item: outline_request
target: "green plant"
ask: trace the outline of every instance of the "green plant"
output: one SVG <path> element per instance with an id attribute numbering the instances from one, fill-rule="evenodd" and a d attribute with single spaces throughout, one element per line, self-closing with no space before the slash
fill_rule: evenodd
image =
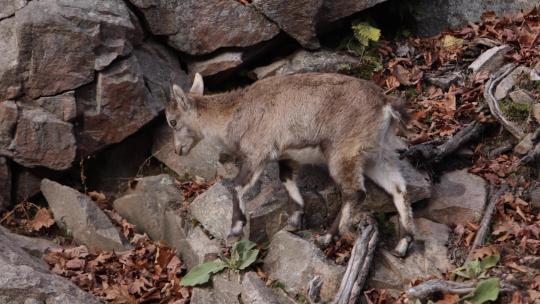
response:
<path id="1" fill-rule="evenodd" d="M 366 23 L 357 23 L 352 26 L 353 31 L 355 39 L 364 47 L 368 47 L 370 42 L 378 42 L 381 36 L 381 32 L 380 29 L 373 27 Z"/>
<path id="2" fill-rule="evenodd" d="M 235 243 L 232 249 L 230 258 L 223 257 L 195 266 L 182 280 L 181 284 L 184 286 L 194 286 L 203 284 L 209 281 L 212 274 L 218 273 L 227 268 L 237 271 L 240 271 L 245 269 L 255 262 L 259 253 L 259 250 L 255 248 L 256 244 L 248 240 L 242 240 Z"/>
<path id="3" fill-rule="evenodd" d="M 480 304 L 485 303 L 489 301 L 493 301 L 497 299 L 500 289 L 500 280 L 497 278 L 490 278 L 479 283 L 476 287 L 474 291 L 467 295 L 461 299 L 476 304 Z"/>
<path id="4" fill-rule="evenodd" d="M 491 268 L 495 266 L 498 262 L 501 256 L 498 255 L 491 255 L 493 256 L 488 256 L 481 259 L 477 259 L 469 262 L 465 265 L 454 270 L 453 274 L 466 279 L 470 279 L 485 278 L 486 276 L 486 271 Z"/>

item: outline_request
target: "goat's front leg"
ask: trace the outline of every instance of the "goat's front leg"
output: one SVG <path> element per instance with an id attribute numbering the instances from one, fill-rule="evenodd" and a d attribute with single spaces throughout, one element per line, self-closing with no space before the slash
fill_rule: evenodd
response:
<path id="1" fill-rule="evenodd" d="M 232 195 L 233 207 L 231 226 L 229 234 L 227 238 L 227 243 L 231 244 L 243 237 L 243 228 L 247 221 L 246 214 L 246 208 L 243 196 L 257 181 L 262 171 L 263 167 L 261 166 L 257 166 L 253 169 L 248 162 L 243 162 L 240 167 L 240 170 L 233 182 L 233 191 Z"/>

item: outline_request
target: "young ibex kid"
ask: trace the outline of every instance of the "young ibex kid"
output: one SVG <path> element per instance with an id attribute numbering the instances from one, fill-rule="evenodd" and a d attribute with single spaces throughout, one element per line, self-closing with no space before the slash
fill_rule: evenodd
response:
<path id="1" fill-rule="evenodd" d="M 395 132 L 401 117 L 397 103 L 383 94 L 380 88 L 370 82 L 339 74 L 307 73 L 287 76 L 277 76 L 261 80 L 248 87 L 221 94 L 203 96 L 203 79 L 197 73 L 190 92 L 185 94 L 179 86 L 173 85 L 171 102 L 166 107 L 167 122 L 174 131 L 174 145 L 176 154 L 187 154 L 200 139 L 208 138 L 240 159 L 239 173 L 234 180 L 233 213 L 229 241 L 240 238 L 243 234 L 243 227 L 246 222 L 245 207 L 243 196 L 256 181 L 267 163 L 271 161 L 279 161 L 280 178 L 298 209 L 289 217 L 288 228 L 294 230 L 302 227 L 304 201 L 294 180 L 300 163 L 327 163 L 331 176 L 341 190 L 343 203 L 340 213 L 327 233 L 319 241 L 323 246 L 328 244 L 336 233 L 350 232 L 352 212 L 365 197 L 364 174 L 390 194 L 399 213 L 401 223 L 407 234 L 396 249 L 396 254 L 403 256 L 412 240 L 414 229 L 411 207 L 404 200 L 406 188 L 405 182 L 395 162 L 394 151 Z"/>

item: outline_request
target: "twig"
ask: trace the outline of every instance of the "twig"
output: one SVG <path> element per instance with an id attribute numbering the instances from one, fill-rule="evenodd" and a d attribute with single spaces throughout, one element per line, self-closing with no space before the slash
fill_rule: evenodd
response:
<path id="1" fill-rule="evenodd" d="M 334 299 L 334 304 L 342 304 L 355 303 L 363 287 L 368 274 L 371 263 L 378 239 L 378 230 L 376 222 L 371 217 L 371 222 L 369 219 L 363 226 L 355 243 L 351 252 L 351 256 L 345 273 L 342 279 L 339 290 Z"/>
<path id="2" fill-rule="evenodd" d="M 463 295 L 468 294 L 474 290 L 476 286 L 479 282 L 475 280 L 465 282 L 461 282 L 449 281 L 438 279 L 433 279 L 411 288 L 406 291 L 408 297 L 414 299 L 425 299 L 433 294 L 438 292 L 445 293 L 450 293 L 454 294 Z M 505 282 L 501 282 L 501 292 L 506 293 L 512 292 L 518 289 L 517 287 L 511 284 Z"/>
<path id="3" fill-rule="evenodd" d="M 491 113 L 504 128 L 509 132 L 516 138 L 520 140 L 525 136 L 524 132 L 517 126 L 506 118 L 501 111 L 498 102 L 493 93 L 500 82 L 503 79 L 513 71 L 518 65 L 513 63 L 506 65 L 502 68 L 489 79 L 485 87 L 484 93 L 484 97 L 489 107 Z"/>
<path id="4" fill-rule="evenodd" d="M 432 165 L 439 163 L 445 158 L 455 152 L 461 147 L 472 140 L 476 139 L 483 133 L 487 126 L 487 124 L 476 122 L 471 123 L 455 134 L 455 135 L 445 142 L 438 140 L 424 143 L 417 145 L 411 147 L 401 154 L 401 158 L 406 157 Z"/>
<path id="5" fill-rule="evenodd" d="M 468 255 L 466 262 L 471 260 L 474 251 L 479 247 L 483 246 L 485 239 L 489 232 L 489 228 L 492 220 L 493 215 L 495 211 L 497 202 L 498 202 L 501 195 L 508 190 L 508 186 L 505 184 L 498 188 L 492 184 L 489 190 L 489 202 L 484 212 L 483 217 L 481 221 L 480 226 L 476 234 L 475 238 Z"/>

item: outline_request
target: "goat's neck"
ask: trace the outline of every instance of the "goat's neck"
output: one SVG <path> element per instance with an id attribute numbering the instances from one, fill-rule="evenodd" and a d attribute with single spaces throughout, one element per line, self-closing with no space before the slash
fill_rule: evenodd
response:
<path id="1" fill-rule="evenodd" d="M 198 128 L 204 137 L 208 137 L 212 140 L 217 140 L 222 141 L 226 138 L 228 126 L 232 120 L 236 109 L 239 103 L 240 91 L 234 91 L 230 92 L 212 95 L 198 96 L 193 96 L 196 106 Z"/>

